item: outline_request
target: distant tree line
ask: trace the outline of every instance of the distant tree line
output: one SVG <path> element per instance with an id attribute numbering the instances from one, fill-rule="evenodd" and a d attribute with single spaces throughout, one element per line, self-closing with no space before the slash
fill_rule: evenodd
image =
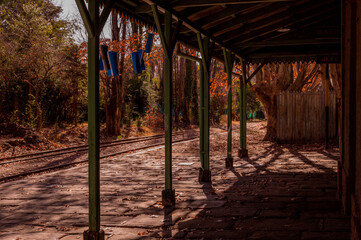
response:
<path id="1" fill-rule="evenodd" d="M 80 60 L 79 52 L 80 48 L 71 38 L 72 32 L 77 28 L 70 22 L 58 19 L 62 9 L 53 5 L 50 0 L 24 0 L 14 1 L 6 0 L 0 6 L 0 89 L 1 95 L 0 114 L 0 120 L 27 124 L 40 129 L 44 123 L 54 123 L 58 121 L 75 122 L 86 118 L 81 112 L 85 105 L 86 89 L 86 67 Z"/>

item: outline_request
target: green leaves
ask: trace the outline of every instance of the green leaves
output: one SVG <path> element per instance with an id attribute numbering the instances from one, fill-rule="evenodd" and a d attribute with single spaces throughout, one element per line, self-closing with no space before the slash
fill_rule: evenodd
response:
<path id="1" fill-rule="evenodd" d="M 42 114 L 58 113 L 62 115 L 64 111 L 68 111 L 69 107 L 59 107 L 63 105 L 75 105 L 81 102 L 80 98 L 84 95 L 80 81 L 85 79 L 85 66 L 80 62 L 79 47 L 72 44 L 70 28 L 74 25 L 67 21 L 58 19 L 62 8 L 56 6 L 49 0 L 23 0 L 15 1 L 5 0 L 0 7 L 0 79 L 0 91 L 2 95 L 7 96 L 0 105 L 10 106 L 6 109 L 8 116 L 13 111 L 18 110 L 13 106 L 12 99 L 19 98 L 19 111 L 30 113 L 23 120 L 34 125 L 33 120 L 38 119 L 42 120 Z M 28 111 L 31 101 L 32 111 Z M 36 99 L 31 99 L 33 94 Z M 42 126 L 38 121 L 37 126 Z"/>

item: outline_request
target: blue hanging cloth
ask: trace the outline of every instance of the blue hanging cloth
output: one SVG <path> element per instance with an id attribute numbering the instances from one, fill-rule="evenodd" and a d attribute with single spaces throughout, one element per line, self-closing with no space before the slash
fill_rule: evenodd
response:
<path id="1" fill-rule="evenodd" d="M 110 69 L 108 71 L 108 76 L 118 76 L 119 74 L 117 64 L 117 52 L 111 51 L 110 52 L 109 50 L 108 55 L 110 62 Z"/>
<path id="2" fill-rule="evenodd" d="M 108 46 L 104 45 L 102 45 L 100 46 L 101 58 L 103 62 L 103 71 L 104 69 L 107 73 L 109 71 L 110 67 L 108 56 Z"/>
<path id="3" fill-rule="evenodd" d="M 143 70 L 145 70 L 145 65 L 143 57 L 143 52 L 145 52 L 141 49 L 140 49 L 136 52 L 138 52 L 139 66 L 141 66 L 137 69 L 139 70 L 138 73 L 142 73 Z"/>
<path id="4" fill-rule="evenodd" d="M 132 60 L 134 72 L 135 74 L 139 74 L 138 73 L 140 70 L 140 63 L 138 57 L 138 52 L 132 52 Z"/>
<path id="5" fill-rule="evenodd" d="M 153 38 L 154 34 L 150 33 L 148 33 L 147 40 L 145 48 L 145 53 L 150 53 L 152 46 L 153 42 Z"/>
<path id="6" fill-rule="evenodd" d="M 102 71 L 104 70 L 104 67 L 103 62 L 101 57 L 100 55 L 99 62 L 99 70 Z"/>

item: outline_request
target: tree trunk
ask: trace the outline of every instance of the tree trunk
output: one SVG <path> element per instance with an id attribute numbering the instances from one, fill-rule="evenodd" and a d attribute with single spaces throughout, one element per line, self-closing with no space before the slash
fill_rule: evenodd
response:
<path id="1" fill-rule="evenodd" d="M 175 125 L 178 126 L 179 122 L 179 114 L 180 96 L 180 92 L 178 88 L 176 90 L 175 88 L 171 91 L 174 91 L 175 104 L 173 105 L 174 109 L 174 117 Z M 172 86 L 178 86 L 179 82 L 180 70 L 178 66 L 179 66 L 179 59 L 177 56 L 173 56 L 173 66 L 174 75 L 173 73 L 174 85 Z"/>
<path id="2" fill-rule="evenodd" d="M 73 101 L 74 120 L 74 126 L 77 127 L 78 123 L 79 104 L 79 90 L 78 81 L 74 81 L 73 84 L 75 88 L 74 94 L 75 94 Z"/>
<path id="3" fill-rule="evenodd" d="M 252 88 L 255 93 L 264 106 L 267 117 L 267 126 L 266 133 L 263 140 L 273 141 L 276 140 L 277 134 L 276 136 L 277 130 L 276 132 L 277 124 L 277 94 L 279 91 L 279 86 L 275 82 L 270 79 L 271 69 L 269 65 L 264 65 L 263 70 L 256 74 L 255 78 L 256 84 L 252 86 L 250 82 L 249 84 Z M 279 79 L 278 84 L 283 81 L 284 76 L 281 75 L 285 75 L 281 68 L 282 72 Z M 256 69 L 255 65 L 253 68 Z M 283 84 L 286 85 L 288 84 Z"/>
<path id="4" fill-rule="evenodd" d="M 36 88 L 35 95 L 35 101 L 37 112 L 37 125 L 36 130 L 39 131 L 41 129 L 42 125 L 42 112 L 41 105 L 39 99 L 39 91 L 41 90 L 37 89 Z"/>
<path id="5" fill-rule="evenodd" d="M 158 73 L 160 82 L 159 87 L 159 104 L 163 112 L 164 110 L 164 62 L 162 61 L 160 61 L 158 65 L 158 69 L 159 71 Z"/>
<path id="6" fill-rule="evenodd" d="M 276 140 L 277 136 L 277 99 L 276 95 L 274 95 L 270 97 L 270 101 L 265 104 L 264 103 L 265 110 L 267 114 L 267 128 L 264 140 L 272 141 Z"/>
<path id="7" fill-rule="evenodd" d="M 193 73 L 192 71 L 193 76 L 192 87 L 191 86 L 192 91 L 191 98 L 191 123 L 197 125 L 199 124 L 199 111 L 198 104 L 199 106 L 198 99 L 198 77 L 197 64 L 194 60 L 192 63 L 192 67 Z"/>
<path id="8" fill-rule="evenodd" d="M 187 59 L 185 61 L 186 68 L 185 66 L 186 70 L 184 81 L 185 82 L 184 93 L 183 110 L 183 121 L 185 125 L 189 125 L 190 123 L 189 111 L 191 99 L 192 83 L 193 82 L 192 75 L 192 69 L 191 60 Z"/>
<path id="9" fill-rule="evenodd" d="M 123 88 L 123 83 L 124 61 L 124 54 L 125 50 L 122 43 L 120 54 L 120 62 L 117 58 L 119 72 L 119 76 L 112 77 L 110 86 L 111 86 L 110 96 L 106 110 L 106 114 L 107 120 L 106 119 L 107 126 L 107 130 L 108 134 L 113 135 L 121 135 L 122 117 L 122 108 L 124 91 Z M 119 42 L 120 36 L 120 28 L 118 25 L 118 17 L 116 13 L 112 13 L 112 41 Z M 122 26 L 123 30 L 122 31 L 122 42 L 126 41 L 125 40 L 126 30 L 126 23 L 127 22 L 123 21 Z"/>
<path id="10" fill-rule="evenodd" d="M 15 91 L 14 94 L 14 105 L 13 110 L 14 116 L 13 116 L 15 121 L 17 121 L 19 118 L 19 100 L 17 91 Z M 4 93 L 3 96 L 5 95 Z M 1 118 L 0 121 L 2 120 Z"/>

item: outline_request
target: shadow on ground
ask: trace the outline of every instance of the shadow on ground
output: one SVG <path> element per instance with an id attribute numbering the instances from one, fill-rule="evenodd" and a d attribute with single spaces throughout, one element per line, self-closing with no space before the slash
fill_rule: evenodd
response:
<path id="1" fill-rule="evenodd" d="M 205 198 L 191 202 L 184 211 L 188 211 L 188 215 L 172 226 L 163 231 L 163 237 L 207 239 L 331 239 L 349 239 L 349 219 L 342 214 L 340 202 L 336 198 L 336 174 L 335 169 L 337 158 L 329 152 L 318 152 L 297 151 L 291 147 L 283 148 L 276 144 L 268 146 L 259 156 L 253 158 L 237 160 L 234 168 L 227 171 L 218 171 L 217 176 L 213 176 L 213 184 L 203 183 L 202 187 Z M 220 162 L 217 167 L 223 164 Z"/>

